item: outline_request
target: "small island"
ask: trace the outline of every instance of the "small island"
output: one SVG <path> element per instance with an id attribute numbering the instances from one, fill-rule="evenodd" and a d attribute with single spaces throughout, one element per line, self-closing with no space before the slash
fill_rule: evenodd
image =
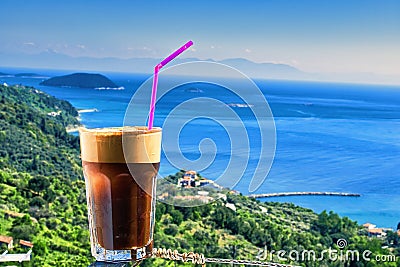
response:
<path id="1" fill-rule="evenodd" d="M 99 74 L 81 73 L 74 73 L 68 75 L 53 77 L 44 81 L 39 84 L 42 85 L 49 86 L 64 87 L 68 87 L 89 88 L 104 88 L 115 89 L 120 88 L 116 84 L 109 79 L 103 75 Z"/>

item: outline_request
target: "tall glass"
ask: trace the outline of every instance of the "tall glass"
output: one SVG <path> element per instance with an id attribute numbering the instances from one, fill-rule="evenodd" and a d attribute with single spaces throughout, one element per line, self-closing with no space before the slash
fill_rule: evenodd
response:
<path id="1" fill-rule="evenodd" d="M 85 178 L 92 255 L 99 261 L 113 262 L 118 261 L 138 261 L 151 256 L 153 244 L 153 234 L 155 215 L 155 204 L 156 176 L 159 168 L 161 145 L 161 128 L 154 128 L 148 131 L 146 127 L 126 127 L 122 128 L 102 128 L 92 129 L 80 128 L 81 153 L 83 170 Z"/>

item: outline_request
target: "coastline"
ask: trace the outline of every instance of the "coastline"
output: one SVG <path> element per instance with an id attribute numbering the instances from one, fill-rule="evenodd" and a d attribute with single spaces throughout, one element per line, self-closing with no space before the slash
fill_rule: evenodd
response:
<path id="1" fill-rule="evenodd" d="M 74 106 L 74 107 L 77 111 L 78 112 L 78 116 L 76 118 L 80 123 L 82 120 L 81 115 L 82 113 L 86 113 L 99 112 L 99 110 L 95 108 L 87 109 L 78 109 L 78 108 Z M 69 125 L 65 128 L 67 133 L 75 133 L 79 131 L 79 127 L 85 126 L 82 124 L 78 125 Z"/>
<path id="2" fill-rule="evenodd" d="M 82 113 L 98 112 L 99 112 L 99 110 L 95 108 L 87 109 L 78 109 L 75 107 L 80 115 Z"/>
<path id="3" fill-rule="evenodd" d="M 286 202 L 309 208 L 318 213 L 324 210 L 333 210 L 341 216 L 346 216 L 361 223 L 371 221 L 381 226 L 395 227 L 400 219 L 400 210 L 395 204 L 400 201 L 400 197 L 393 189 L 398 188 L 399 180 L 394 166 L 399 162 L 393 157 L 397 152 L 392 150 L 397 148 L 393 144 L 396 124 L 392 118 L 398 118 L 397 111 L 392 109 L 385 120 L 381 119 L 381 107 L 389 107 L 398 102 L 396 95 L 391 91 L 380 92 L 381 87 L 371 85 L 366 88 L 362 86 L 325 83 L 309 83 L 282 81 L 259 81 L 258 84 L 266 93 L 268 85 L 268 101 L 273 104 L 279 131 L 277 133 L 282 148 L 290 148 L 294 145 L 298 146 L 296 151 L 282 150 L 277 153 L 279 157 L 272 169 L 264 188 L 260 192 L 310 191 L 331 190 L 345 192 L 355 190 L 361 193 L 362 197 L 348 198 L 332 196 L 287 196 L 266 198 L 259 201 Z M 70 102 L 78 109 L 90 109 L 97 107 L 101 111 L 82 115 L 77 118 L 88 127 L 102 127 L 102 120 L 105 126 L 123 121 L 122 107 L 129 102 L 130 90 L 115 91 L 109 90 L 61 90 L 57 88 L 37 86 L 38 80 L 12 77 L 3 77 L 3 81 L 9 84 L 22 84 L 35 87 L 47 93 Z M 127 88 L 132 88 L 132 76 L 120 77 L 120 83 Z M 245 176 L 243 183 L 234 188 L 247 196 L 247 181 Z M 356 110 L 362 100 L 362 108 L 370 110 L 369 115 L 362 113 L 362 120 Z M 340 104 L 342 117 L 335 116 L 336 104 Z M 330 145 L 340 142 L 341 149 L 339 154 Z M 324 117 L 325 108 L 330 108 L 328 112 L 333 112 L 329 120 Z M 320 145 L 315 150 L 310 138 L 318 140 Z M 71 134 L 76 135 L 76 127 L 70 127 Z M 296 110 L 309 111 L 307 115 L 301 114 Z M 343 100 L 334 98 L 341 92 Z M 347 106 L 351 108 L 352 113 L 346 113 Z M 166 160 L 164 169 L 169 170 L 168 164 Z M 293 105 L 293 112 L 286 105 Z M 359 100 L 355 101 L 352 97 L 356 95 Z M 207 88 L 200 87 L 207 94 Z M 313 166 L 326 166 L 326 168 L 318 168 Z M 211 178 L 212 174 L 202 173 Z M 298 168 L 299 164 L 308 168 Z M 305 150 L 307 157 L 302 156 Z M 327 160 L 327 152 L 331 155 Z M 313 105 L 303 105 L 311 102 Z M 314 111 L 318 106 L 320 111 Z M 377 152 L 369 154 L 373 150 Z M 314 159 L 320 159 L 317 163 Z"/>
<path id="4" fill-rule="evenodd" d="M 67 133 L 71 133 L 78 132 L 79 128 L 80 127 L 83 125 L 70 125 L 65 128 Z"/>

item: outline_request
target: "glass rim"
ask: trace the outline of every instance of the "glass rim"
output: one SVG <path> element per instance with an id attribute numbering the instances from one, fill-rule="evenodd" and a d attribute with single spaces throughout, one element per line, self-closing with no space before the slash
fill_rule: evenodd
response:
<path id="1" fill-rule="evenodd" d="M 162 132 L 162 128 L 160 127 L 153 127 L 150 131 L 147 126 L 134 126 L 112 127 L 106 127 L 88 128 L 83 126 L 78 128 L 79 133 L 81 134 L 85 134 L 102 135 L 102 136 L 106 135 L 124 135 L 126 134 L 130 135 L 149 134 L 153 133 Z"/>

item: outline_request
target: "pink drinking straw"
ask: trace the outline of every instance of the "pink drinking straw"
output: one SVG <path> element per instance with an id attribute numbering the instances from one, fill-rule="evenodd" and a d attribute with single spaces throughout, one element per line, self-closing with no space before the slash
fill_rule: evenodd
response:
<path id="1" fill-rule="evenodd" d="M 154 75 L 152 89 L 150 108 L 149 115 L 148 126 L 148 130 L 150 130 L 153 128 L 155 105 L 157 91 L 158 77 L 158 73 L 160 69 L 171 61 L 194 44 L 193 43 L 192 41 L 188 41 L 187 43 L 178 49 L 155 66 L 154 71 Z"/>

